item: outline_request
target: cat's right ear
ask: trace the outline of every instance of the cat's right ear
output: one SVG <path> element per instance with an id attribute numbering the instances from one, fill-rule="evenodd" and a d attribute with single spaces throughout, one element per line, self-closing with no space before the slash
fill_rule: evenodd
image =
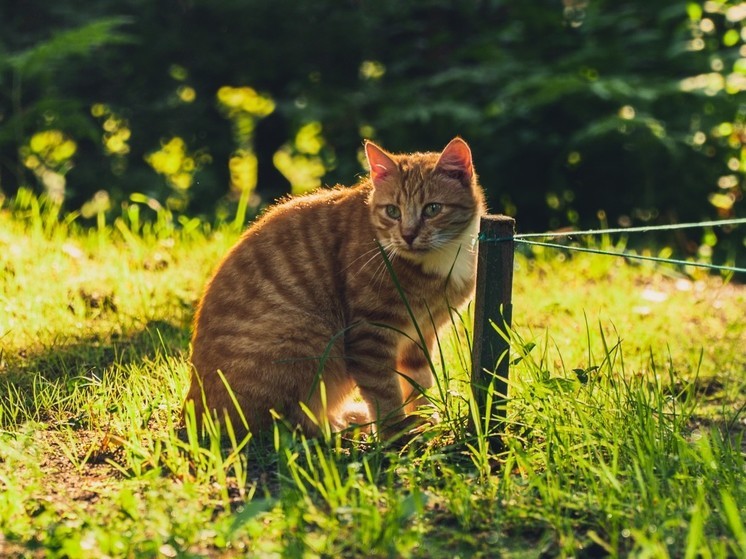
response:
<path id="1" fill-rule="evenodd" d="M 387 153 L 372 142 L 366 140 L 365 147 L 366 156 L 369 165 L 371 178 L 374 185 L 375 186 L 398 173 L 398 168 L 396 163 Z"/>

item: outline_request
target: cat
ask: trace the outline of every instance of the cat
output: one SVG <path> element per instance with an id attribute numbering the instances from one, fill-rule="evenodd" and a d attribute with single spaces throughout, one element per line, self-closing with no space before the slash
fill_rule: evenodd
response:
<path id="1" fill-rule="evenodd" d="M 451 309 L 462 307 L 474 293 L 476 256 L 475 240 L 480 217 L 485 213 L 484 193 L 478 183 L 469 146 L 457 136 L 439 153 L 391 154 L 369 141 L 364 144 L 370 173 L 355 186 L 321 190 L 277 204 L 251 225 L 217 268 L 206 287 L 196 313 L 192 342 L 192 379 L 186 402 L 193 402 L 198 422 L 206 412 L 221 422 L 227 416 L 238 433 L 267 431 L 273 424 L 272 411 L 311 436 L 320 434 L 319 420 L 327 419 L 336 431 L 352 423 L 374 423 L 379 437 L 388 438 L 400 431 L 410 413 L 427 402 L 423 392 L 434 384 L 429 359 L 439 330 L 449 321 Z M 350 398 L 358 391 L 364 405 Z"/>

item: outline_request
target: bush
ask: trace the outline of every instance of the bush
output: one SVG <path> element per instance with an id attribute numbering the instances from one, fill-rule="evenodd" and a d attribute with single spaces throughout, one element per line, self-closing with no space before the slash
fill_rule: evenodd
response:
<path id="1" fill-rule="evenodd" d="M 735 0 L 725 2 L 572 0 L 532 3 L 493 0 L 453 3 L 440 0 L 406 3 L 393 1 L 300 2 L 280 0 L 160 2 L 99 0 L 85 13 L 68 1 L 24 7 L 0 23 L 0 86 L 8 93 L 0 99 L 0 187 L 7 195 L 28 184 L 64 195 L 68 208 L 78 208 L 103 188 L 118 202 L 135 192 L 154 197 L 174 210 L 210 216 L 239 201 L 253 205 L 320 183 L 349 183 L 362 172 L 359 153 L 363 137 L 374 138 L 391 150 L 439 149 L 458 133 L 469 141 L 493 211 L 515 214 L 523 231 L 570 225 L 595 226 L 600 216 L 613 224 L 685 221 L 735 216 L 742 205 L 746 159 L 743 106 L 737 94 L 746 89 L 746 53 L 742 31 L 746 13 Z M 269 105 L 230 105 L 237 94 L 266 100 Z M 697 250 L 698 238 L 684 249 Z"/>

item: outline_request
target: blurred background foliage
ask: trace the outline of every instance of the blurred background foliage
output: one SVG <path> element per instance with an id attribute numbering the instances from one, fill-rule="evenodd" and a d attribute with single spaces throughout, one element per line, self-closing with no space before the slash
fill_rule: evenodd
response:
<path id="1" fill-rule="evenodd" d="M 176 213 L 223 219 L 248 216 L 283 194 L 304 192 L 323 184 L 352 184 L 362 173 L 361 140 L 371 137 L 391 151 L 439 150 L 456 134 L 468 140 L 492 211 L 515 215 L 521 232 L 561 227 L 681 222 L 743 215 L 746 163 L 746 3 L 739 0 L 483 0 L 402 2 L 397 0 L 92 0 L 82 5 L 71 0 L 0 0 L 0 192 L 11 197 L 21 187 L 32 187 L 90 218 L 148 198 Z M 726 260 L 746 251 L 743 230 L 719 230 L 672 239 L 690 254 L 709 259 L 714 249 Z"/>

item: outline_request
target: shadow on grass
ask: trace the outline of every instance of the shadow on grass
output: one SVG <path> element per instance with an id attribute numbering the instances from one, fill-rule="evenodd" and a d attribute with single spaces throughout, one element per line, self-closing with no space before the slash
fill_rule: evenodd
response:
<path id="1" fill-rule="evenodd" d="M 190 332 L 188 325 L 156 320 L 148 323 L 139 329 L 108 335 L 97 333 L 87 338 L 55 342 L 37 351 L 22 351 L 14 355 L 4 355 L 0 372 L 0 409 L 0 426 L 6 427 L 15 423 L 29 420 L 44 421 L 47 417 L 49 406 L 62 401 L 78 387 L 102 378 L 115 368 L 120 372 L 161 356 L 187 351 Z"/>

